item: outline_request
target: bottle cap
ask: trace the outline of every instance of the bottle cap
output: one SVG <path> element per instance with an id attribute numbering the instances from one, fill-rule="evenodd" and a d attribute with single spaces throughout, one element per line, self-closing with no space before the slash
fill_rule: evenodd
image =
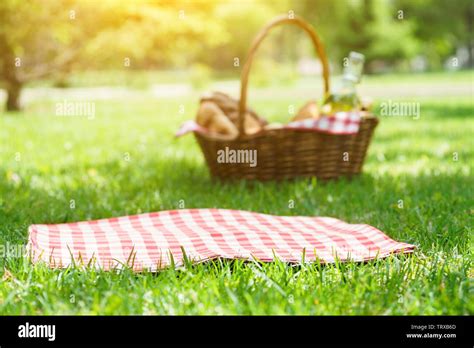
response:
<path id="1" fill-rule="evenodd" d="M 352 60 L 358 61 L 363 63 L 365 59 L 365 56 L 363 54 L 353 51 L 351 51 L 349 55 L 349 59 Z"/>
<path id="2" fill-rule="evenodd" d="M 363 54 L 357 52 L 351 51 L 349 54 L 349 63 L 345 70 L 344 74 L 344 78 L 348 80 L 353 81 L 356 83 L 360 83 L 365 57 Z"/>

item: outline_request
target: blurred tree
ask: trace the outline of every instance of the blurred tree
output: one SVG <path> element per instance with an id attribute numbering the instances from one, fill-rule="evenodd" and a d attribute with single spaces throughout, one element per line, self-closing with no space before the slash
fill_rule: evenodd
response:
<path id="1" fill-rule="evenodd" d="M 7 110 L 20 110 L 19 100 L 21 89 L 27 82 L 43 78 L 62 79 L 73 70 L 86 69 L 133 68 L 143 68 L 165 66 L 186 66 L 203 46 L 212 47 L 218 44 L 225 38 L 225 34 L 211 14 L 215 4 L 208 2 L 189 3 L 184 1 L 150 1 L 120 2 L 116 0 L 93 2 L 86 0 L 43 1 L 1 0 L 0 5 L 0 82 L 7 90 Z"/>
<path id="2" fill-rule="evenodd" d="M 365 52 L 367 59 L 367 72 L 376 71 L 383 61 L 384 66 L 395 66 L 405 64 L 418 53 L 420 48 L 419 40 L 415 36 L 413 19 L 405 17 L 405 13 L 399 11 L 390 0 L 364 0 L 363 11 L 368 14 L 366 24 L 362 29 L 368 39 L 368 46 Z"/>
<path id="3" fill-rule="evenodd" d="M 215 3 L 207 1 L 190 2 L 186 1 L 158 1 L 142 0 L 120 3 L 116 0 L 111 2 L 108 16 L 103 20 L 107 20 L 111 17 L 120 20 L 117 24 L 100 31 L 95 39 L 90 41 L 87 47 L 88 54 L 94 58 L 93 65 L 97 68 L 103 68 L 104 64 L 111 69 L 123 66 L 123 61 L 125 57 L 129 59 L 131 68 L 185 67 L 193 63 L 196 55 L 203 51 L 203 46 L 208 48 L 207 55 L 209 50 L 227 39 L 226 33 L 222 29 L 220 20 L 213 15 Z"/>
<path id="4" fill-rule="evenodd" d="M 5 86 L 7 93 L 7 110 L 14 111 L 20 109 L 19 99 L 21 90 L 25 83 L 46 77 L 58 77 L 72 69 L 79 56 L 81 56 L 85 38 L 93 36 L 101 27 L 95 23 L 95 16 L 99 12 L 92 3 L 67 0 L 60 2 L 49 1 L 45 2 L 38 1 L 4 0 L 0 4 L 0 83 Z"/>
<path id="5" fill-rule="evenodd" d="M 275 15 L 275 10 L 268 1 L 244 2 L 238 4 L 234 1 L 228 1 L 219 4 L 214 13 L 214 18 L 218 18 L 224 27 L 220 30 L 225 33 L 226 37 L 220 44 L 209 52 L 210 48 L 201 51 L 199 59 L 218 69 L 229 70 L 243 65 L 251 42 L 260 28 Z"/>
<path id="6" fill-rule="evenodd" d="M 431 68 L 438 68 L 442 66 L 443 61 L 451 55 L 456 53 L 456 49 L 460 47 L 466 47 L 468 55 L 467 67 L 473 68 L 474 64 L 473 52 L 474 48 L 473 23 L 474 17 L 474 2 L 471 0 L 458 0 L 454 1 L 436 0 L 395 0 L 396 6 L 404 11 L 407 18 L 413 19 L 415 35 L 421 40 L 422 44 L 421 53 L 427 58 Z"/>
<path id="7" fill-rule="evenodd" d="M 0 57 L 1 77 L 7 91 L 7 110 L 16 110 L 20 109 L 19 98 L 22 85 L 28 80 L 44 76 L 49 71 L 54 70 L 51 63 L 53 57 L 58 62 L 60 38 L 57 34 L 57 26 L 53 23 L 49 13 L 37 3 L 28 3 L 20 1 L 6 0 L 0 3 Z M 53 30 L 45 30 L 46 27 L 37 25 L 46 19 L 51 19 L 50 23 Z M 69 60 L 69 56 L 59 59 L 66 64 Z M 34 28 L 35 35 L 27 35 L 31 32 L 30 25 Z M 25 53 L 35 52 L 36 53 L 25 58 Z M 44 40 L 47 38 L 54 38 L 54 40 Z"/>
<path id="8" fill-rule="evenodd" d="M 40 1 L 0 0 L 0 85 L 7 90 L 7 110 L 18 110 L 21 89 L 27 82 L 44 78 L 66 80 L 71 71 L 80 70 L 123 69 L 145 69 L 169 67 L 187 68 L 195 63 L 206 63 L 215 69 L 228 70 L 240 67 L 244 62 L 250 43 L 260 28 L 276 14 L 292 12 L 309 20 L 321 36 L 331 61 L 339 68 L 348 52 L 354 50 L 364 53 L 367 59 L 367 71 L 376 71 L 381 66 L 396 66 L 419 54 L 427 56 L 433 67 L 438 66 L 459 47 L 467 47 L 471 68 L 473 57 L 472 21 L 474 16 L 472 0 L 445 1 L 441 0 L 286 0 L 242 2 L 237 0 L 176 0 L 171 2 L 163 0 L 137 0 L 128 2 L 117 0 L 90 1 L 86 0 Z M 262 46 L 258 56 L 287 64 L 303 55 L 312 55 L 311 45 L 297 29 L 278 29 Z"/>
<path id="9" fill-rule="evenodd" d="M 414 56 L 418 50 L 418 42 L 414 35 L 414 26 L 412 22 L 403 18 L 399 19 L 397 9 L 391 0 L 351 0 L 318 1 L 304 0 L 296 2 L 297 12 L 301 13 L 312 22 L 318 32 L 320 32 L 330 57 L 340 63 L 336 66 L 342 66 L 342 59 L 352 50 L 362 52 L 366 57 L 366 72 L 376 71 L 377 61 L 384 61 L 390 64 L 396 64 Z"/>

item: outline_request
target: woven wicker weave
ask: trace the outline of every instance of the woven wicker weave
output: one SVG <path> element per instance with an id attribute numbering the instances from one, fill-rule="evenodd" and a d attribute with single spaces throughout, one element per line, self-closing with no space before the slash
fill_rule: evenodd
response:
<path id="1" fill-rule="evenodd" d="M 292 24 L 302 28 L 309 35 L 322 62 L 325 94 L 329 92 L 329 67 L 323 46 L 312 26 L 297 16 L 291 19 L 286 16 L 280 16 L 268 23 L 259 33 L 253 42 L 241 74 L 241 92 L 239 106 L 239 137 L 234 140 L 226 140 L 199 133 L 194 133 L 203 152 L 212 176 L 225 180 L 231 179 L 268 180 L 278 180 L 299 177 L 317 177 L 321 179 L 331 179 L 345 176 L 349 177 L 360 173 L 370 140 L 378 121 L 373 115 L 365 116 L 361 119 L 360 128 L 358 134 L 344 135 L 327 134 L 310 130 L 297 130 L 285 128 L 268 130 L 252 135 L 245 134 L 243 121 L 246 108 L 248 78 L 253 57 L 259 45 L 273 27 L 284 24 Z M 249 166 L 249 163 L 218 163 L 218 151 L 226 148 L 234 150 L 256 150 L 258 161 L 256 166 Z"/>

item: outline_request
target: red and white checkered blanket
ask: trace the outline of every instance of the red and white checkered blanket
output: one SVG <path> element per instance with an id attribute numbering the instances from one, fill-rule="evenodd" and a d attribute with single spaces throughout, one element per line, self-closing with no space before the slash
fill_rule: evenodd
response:
<path id="1" fill-rule="evenodd" d="M 87 264 L 108 270 L 115 267 L 120 268 L 126 265 L 137 271 L 147 269 L 155 271 L 173 264 L 181 267 L 186 257 L 195 263 L 218 258 L 233 259 L 256 259 L 267 263 L 277 258 L 283 261 L 294 263 L 319 260 L 325 263 L 333 262 L 337 258 L 343 261 L 362 261 L 385 257 L 393 253 L 411 253 L 415 247 L 409 244 L 394 241 L 379 230 L 371 226 L 363 224 L 348 224 L 338 219 L 326 217 L 276 216 L 236 210 L 214 209 L 182 209 L 115 218 L 52 225 L 38 224 L 29 226 L 28 248 L 34 262 L 41 260 L 46 262 L 52 267 L 66 267 L 71 264 Z"/>
<path id="2" fill-rule="evenodd" d="M 361 117 L 359 112 L 339 112 L 331 116 L 322 116 L 317 119 L 307 119 L 291 122 L 282 126 L 283 128 L 287 128 L 306 131 L 310 130 L 318 132 L 333 134 L 356 134 L 359 130 Z M 194 121 L 191 120 L 184 123 L 176 133 L 178 137 L 186 134 L 190 132 L 207 133 L 207 129 L 202 127 Z"/>

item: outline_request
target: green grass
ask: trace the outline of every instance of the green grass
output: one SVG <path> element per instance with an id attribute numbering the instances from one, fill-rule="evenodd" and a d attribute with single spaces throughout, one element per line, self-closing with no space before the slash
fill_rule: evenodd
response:
<path id="1" fill-rule="evenodd" d="M 197 101 L 192 99 L 156 100 L 143 98 L 135 100 L 96 101 L 96 118 L 54 116 L 55 104 L 48 101 L 33 103 L 22 114 L 3 114 L 0 121 L 0 243 L 25 244 L 28 224 L 37 223 L 58 223 L 116 216 L 177 208 L 180 200 L 184 200 L 186 208 L 220 207 L 287 215 L 333 216 L 354 223 L 363 222 L 376 226 L 395 239 L 418 245 L 417 251 L 412 256 L 398 256 L 362 264 L 350 263 L 324 266 L 316 263 L 294 267 L 280 262 L 269 264 L 216 261 L 179 270 L 169 269 L 157 274 L 70 269 L 50 270 L 42 265 L 32 265 L 23 258 L 4 258 L 0 260 L 0 314 L 357 314 L 473 314 L 472 285 L 472 237 L 473 189 L 472 166 L 474 162 L 472 100 L 464 98 L 421 101 L 421 116 L 419 120 L 406 117 L 382 118 L 369 152 L 363 175 L 353 180 L 322 183 L 310 179 L 279 183 L 218 183 L 210 179 L 198 146 L 191 135 L 177 140 L 172 137 L 181 122 L 194 117 Z M 280 100 L 271 103 L 255 100 L 253 105 L 275 120 L 286 120 L 283 112 L 293 100 Z M 178 113 L 180 104 L 185 105 L 185 114 Z M 76 209 L 70 209 L 70 199 L 75 199 Z M 288 200 L 296 201 L 293 210 L 288 207 Z M 124 161 L 124 153 L 129 153 L 131 161 Z M 403 210 L 398 207 L 399 199 L 404 201 Z M 452 160 L 455 151 L 459 160 Z"/>

